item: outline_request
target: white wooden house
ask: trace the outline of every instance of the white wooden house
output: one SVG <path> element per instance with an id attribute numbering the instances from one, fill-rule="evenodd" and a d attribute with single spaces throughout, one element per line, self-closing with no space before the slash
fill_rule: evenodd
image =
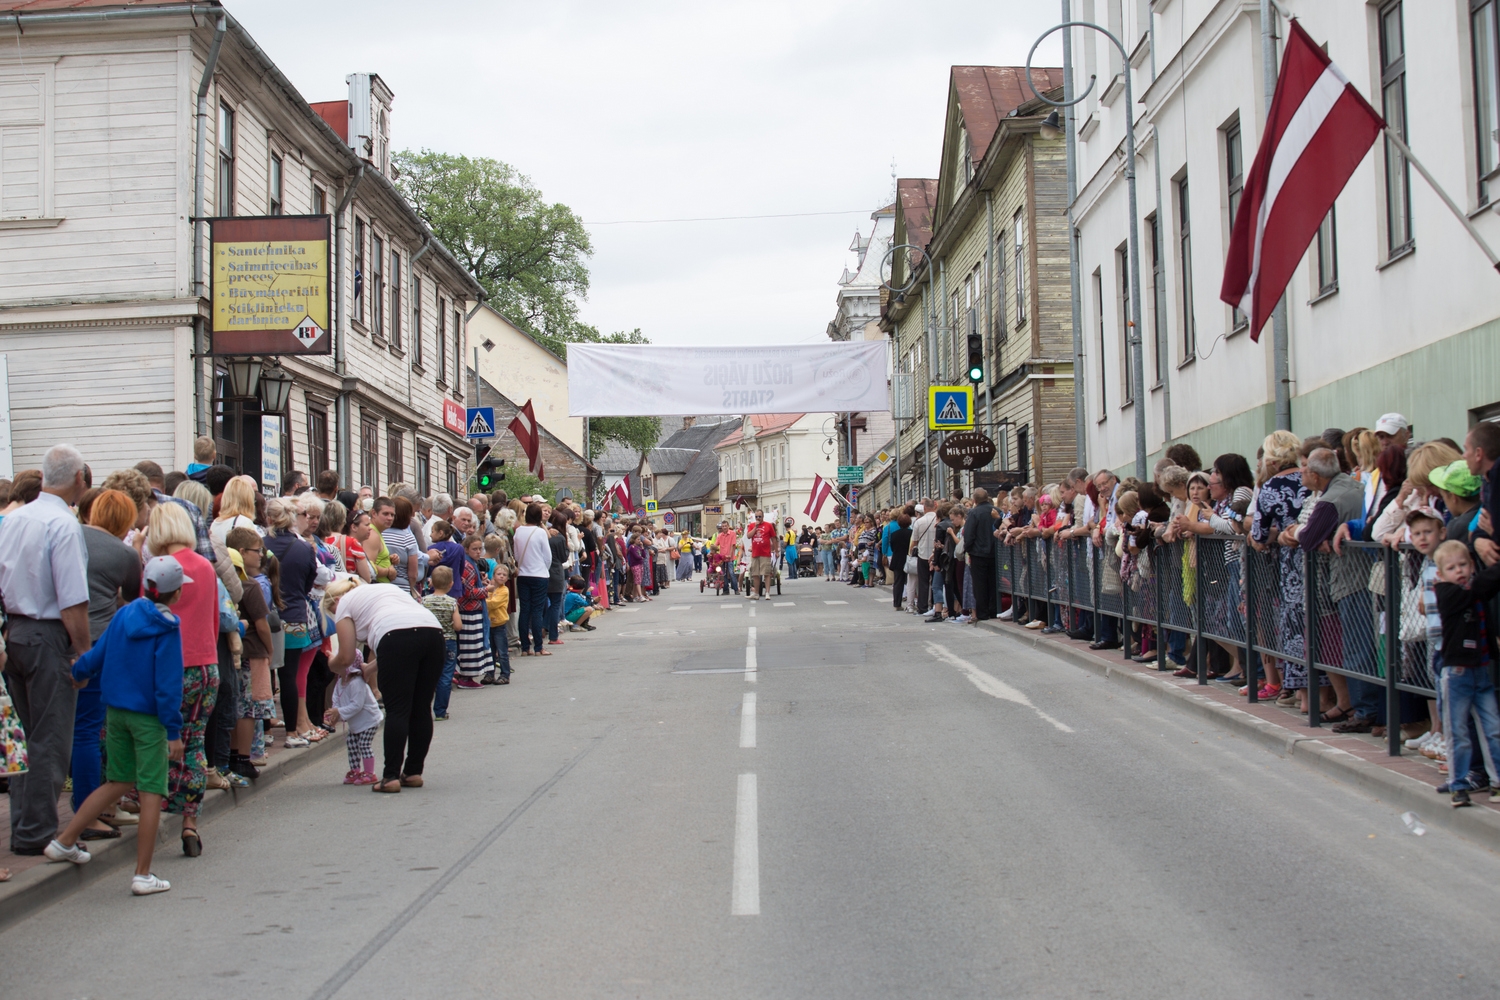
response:
<path id="1" fill-rule="evenodd" d="M 0 0 L 6 54 L 0 61 L 0 353 L 7 357 L 15 468 L 35 467 L 51 443 L 75 443 L 98 472 L 150 459 L 177 469 L 191 461 L 194 437 L 209 432 L 218 440 L 222 460 L 259 474 L 263 421 L 257 403 L 224 400 L 225 359 L 206 356 L 207 291 L 194 274 L 195 217 L 330 213 L 336 216 L 334 339 L 343 343 L 340 354 L 286 359 L 295 384 L 281 423 L 282 471 L 336 469 L 347 485 L 414 482 L 424 493 L 460 487 L 470 453 L 462 436 L 465 318 L 481 290 L 424 226 L 390 181 L 391 90 L 374 73 L 351 74 L 349 100 L 310 106 L 225 8 L 171 0 L 132 5 L 78 0 L 64 9 Z"/>

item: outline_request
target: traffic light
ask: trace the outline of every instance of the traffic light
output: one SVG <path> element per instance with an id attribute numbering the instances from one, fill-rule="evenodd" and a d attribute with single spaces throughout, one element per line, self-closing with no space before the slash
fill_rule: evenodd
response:
<path id="1" fill-rule="evenodd" d="M 475 445 L 475 479 L 477 491 L 488 492 L 506 477 L 503 471 L 505 460 L 491 457 L 492 446 L 486 444 Z"/>
<path id="2" fill-rule="evenodd" d="M 982 336 L 977 333 L 970 333 L 967 337 L 968 361 L 968 378 L 971 383 L 980 384 L 985 381 L 983 342 Z"/>

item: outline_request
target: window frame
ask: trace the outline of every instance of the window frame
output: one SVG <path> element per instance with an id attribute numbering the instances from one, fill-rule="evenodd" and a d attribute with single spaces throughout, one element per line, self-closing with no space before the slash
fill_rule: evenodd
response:
<path id="1" fill-rule="evenodd" d="M 387 421 L 386 436 L 386 445 L 387 483 L 398 483 L 404 481 L 404 431 L 399 427 Z"/>
<path id="2" fill-rule="evenodd" d="M 1470 55 L 1474 92 L 1474 107 L 1476 190 L 1476 203 L 1480 208 L 1489 204 L 1488 181 L 1500 171 L 1500 100 L 1500 0 L 1469 0 Z M 1488 44 L 1487 59 L 1483 58 L 1480 48 L 1482 40 Z M 1478 23 L 1481 15 L 1488 19 L 1487 27 Z"/>
<path id="3" fill-rule="evenodd" d="M 436 309 L 437 317 L 436 340 L 438 349 L 436 369 L 436 385 L 443 389 L 447 389 L 447 304 L 439 288 L 436 298 Z"/>
<path id="4" fill-rule="evenodd" d="M 1132 363 L 1129 336 L 1131 308 L 1128 244 L 1121 244 L 1115 251 L 1117 278 L 1117 319 L 1119 323 L 1121 355 L 1121 381 L 1122 395 L 1120 405 L 1122 409 L 1134 403 L 1136 399 L 1136 388 L 1133 383 Z"/>
<path id="5" fill-rule="evenodd" d="M 1013 217 L 1014 267 L 1016 323 L 1017 331 L 1026 323 L 1025 288 L 1025 237 L 1025 210 L 1024 206 L 1016 211 Z"/>
<path id="6" fill-rule="evenodd" d="M 1164 255 L 1162 251 L 1162 238 L 1160 213 L 1154 213 L 1146 219 L 1150 240 L 1151 266 L 1151 294 L 1153 330 L 1153 346 L 1155 381 L 1153 388 L 1159 388 L 1164 384 L 1166 369 L 1170 362 L 1170 345 L 1166 327 L 1166 296 Z"/>
<path id="7" fill-rule="evenodd" d="M 306 409 L 309 475 L 316 481 L 317 476 L 329 468 L 328 412 L 324 407 L 309 404 Z"/>
<path id="8" fill-rule="evenodd" d="M 365 293 L 365 277 L 364 270 L 366 258 L 365 249 L 368 225 L 365 220 L 356 215 L 353 221 L 353 261 L 354 269 L 352 278 L 354 306 L 353 319 L 363 328 L 366 323 L 366 301 L 368 297 Z"/>
<path id="9" fill-rule="evenodd" d="M 1403 142 L 1408 141 L 1408 110 L 1405 83 L 1404 0 L 1388 0 L 1377 8 L 1378 28 L 1378 51 L 1380 71 L 1381 112 L 1389 128 L 1396 132 Z M 1392 260 L 1414 249 L 1413 217 L 1411 201 L 1410 164 L 1388 137 L 1383 137 L 1385 174 L 1384 181 L 1384 205 L 1386 228 L 1386 260 Z M 1390 36 L 1386 28 L 1393 13 L 1399 33 L 1400 55 L 1390 56 Z"/>
<path id="10" fill-rule="evenodd" d="M 217 217 L 230 217 L 234 215 L 236 187 L 236 152 L 237 134 L 236 111 L 227 101 L 220 99 L 219 104 L 219 116 L 216 128 L 216 140 L 217 164 L 215 182 L 215 209 Z"/>
<path id="11" fill-rule="evenodd" d="M 422 280 L 419 275 L 413 275 L 412 318 L 412 351 L 413 355 L 412 364 L 415 369 L 421 370 L 423 366 L 422 323 Z"/>
<path id="12" fill-rule="evenodd" d="M 1098 381 L 1100 394 L 1101 421 L 1107 419 L 1108 415 L 1106 348 L 1107 344 L 1102 277 L 1102 268 L 1096 268 L 1092 274 L 1094 296 L 1096 307 L 1096 321 L 1098 345 L 1099 371 Z"/>
<path id="13" fill-rule="evenodd" d="M 1178 210 L 1178 244 L 1182 315 L 1182 343 L 1184 363 L 1197 357 L 1196 323 L 1192 263 L 1192 248 L 1190 214 L 1190 188 L 1188 175 L 1184 173 L 1174 184 Z"/>
<path id="14" fill-rule="evenodd" d="M 453 391 L 455 398 L 462 399 L 464 394 L 463 324 L 463 317 L 462 310 L 458 308 L 453 308 L 453 329 L 455 362 L 454 373 L 455 377 Z"/>
<path id="15" fill-rule="evenodd" d="M 1239 205 L 1243 195 L 1244 174 L 1243 137 L 1239 120 L 1237 115 L 1232 122 L 1221 129 L 1224 146 L 1224 167 L 1225 201 L 1228 221 L 1225 227 L 1226 245 L 1233 228 Z M 1231 306 L 1231 333 L 1248 327 L 1249 318 L 1235 306 Z"/>
<path id="16" fill-rule="evenodd" d="M 268 215 L 277 216 L 284 214 L 284 160 L 279 154 L 271 153 L 268 174 Z"/>
<path id="17" fill-rule="evenodd" d="M 402 265 L 400 251 L 390 244 L 390 299 L 389 304 L 390 332 L 389 339 L 392 348 L 398 350 L 402 349 L 402 324 L 401 320 L 402 298 Z"/>
<path id="18" fill-rule="evenodd" d="M 1336 205 L 1331 207 L 1328 213 L 1320 224 L 1315 237 L 1313 261 L 1314 301 L 1333 295 L 1339 290 L 1337 249 Z"/>
<path id="19" fill-rule="evenodd" d="M 359 486 L 368 485 L 377 496 L 380 492 L 378 480 L 379 470 L 379 418 L 362 413 L 360 420 L 360 437 L 359 446 L 361 479 Z"/>
<path id="20" fill-rule="evenodd" d="M 1008 341 L 1009 335 L 1006 308 L 1006 277 L 1007 273 L 1006 234 L 1004 230 L 997 234 L 995 251 L 996 273 L 994 278 L 996 330 L 996 347 L 998 356 L 999 346 Z"/>
<path id="21" fill-rule="evenodd" d="M 386 339 L 386 334 L 384 258 L 387 245 L 386 241 L 372 230 L 371 237 L 369 260 L 371 268 L 368 282 L 370 286 L 370 329 L 373 336 L 381 340 Z"/>
<path id="22" fill-rule="evenodd" d="M 417 487 L 422 497 L 428 497 L 432 495 L 431 486 L 431 446 L 422 446 L 419 441 L 415 455 L 416 466 L 415 475 Z"/>

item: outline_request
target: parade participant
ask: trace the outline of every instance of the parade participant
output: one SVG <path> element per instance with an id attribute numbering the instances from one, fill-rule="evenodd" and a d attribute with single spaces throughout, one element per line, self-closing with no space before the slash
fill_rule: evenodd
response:
<path id="1" fill-rule="evenodd" d="M 750 554 L 750 589 L 753 593 L 751 600 L 767 599 L 766 591 L 773 578 L 772 556 L 774 543 L 777 533 L 774 526 L 766 521 L 762 510 L 758 509 L 754 512 L 754 521 L 747 527 L 746 536 L 749 540 Z"/>

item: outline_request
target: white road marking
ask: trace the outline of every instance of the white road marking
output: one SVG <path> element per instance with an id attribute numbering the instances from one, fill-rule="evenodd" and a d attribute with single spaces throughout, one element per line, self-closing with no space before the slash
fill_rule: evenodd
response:
<path id="1" fill-rule="evenodd" d="M 747 646 L 752 647 L 756 646 L 757 642 L 757 632 L 756 627 L 752 626 L 748 628 Z"/>
<path id="2" fill-rule="evenodd" d="M 1030 708 L 1042 719 L 1064 733 L 1072 733 L 1076 730 L 1035 707 L 1026 695 L 968 661 L 958 657 L 943 645 L 929 642 L 927 647 L 933 656 L 960 669 L 979 690 L 995 698 L 1012 702 Z"/>
<path id="3" fill-rule="evenodd" d="M 620 607 L 613 607 L 609 610 L 621 613 L 637 613 L 640 609 L 636 608 Z"/>
<path id="4" fill-rule="evenodd" d="M 774 602 L 773 605 L 775 607 L 780 607 L 795 606 L 795 602 L 787 601 L 785 602 Z"/>
<path id="5" fill-rule="evenodd" d="M 724 604 L 718 605 L 718 607 L 728 609 L 737 609 L 742 607 L 742 605 L 738 603 L 734 603 L 732 604 Z"/>
<path id="6" fill-rule="evenodd" d="M 743 696 L 741 714 L 740 748 L 756 748 L 756 693 L 747 691 Z"/>
<path id="7" fill-rule="evenodd" d="M 748 683 L 755 683 L 757 680 L 757 655 L 755 646 L 750 646 L 746 648 L 746 664 L 744 672 Z"/>
<path id="8" fill-rule="evenodd" d="M 733 862 L 731 915 L 760 915 L 759 885 L 757 775 L 745 772 L 738 777 Z"/>
<path id="9" fill-rule="evenodd" d="M 691 610 L 693 606 L 689 605 L 679 605 L 675 606 L 671 606 L 667 609 L 670 611 L 680 611 Z"/>
<path id="10" fill-rule="evenodd" d="M 749 617 L 756 617 L 756 608 L 752 605 L 748 610 Z"/>
<path id="11" fill-rule="evenodd" d="M 849 603 L 847 601 L 837 600 L 827 600 L 823 602 L 826 605 L 846 605 Z"/>

